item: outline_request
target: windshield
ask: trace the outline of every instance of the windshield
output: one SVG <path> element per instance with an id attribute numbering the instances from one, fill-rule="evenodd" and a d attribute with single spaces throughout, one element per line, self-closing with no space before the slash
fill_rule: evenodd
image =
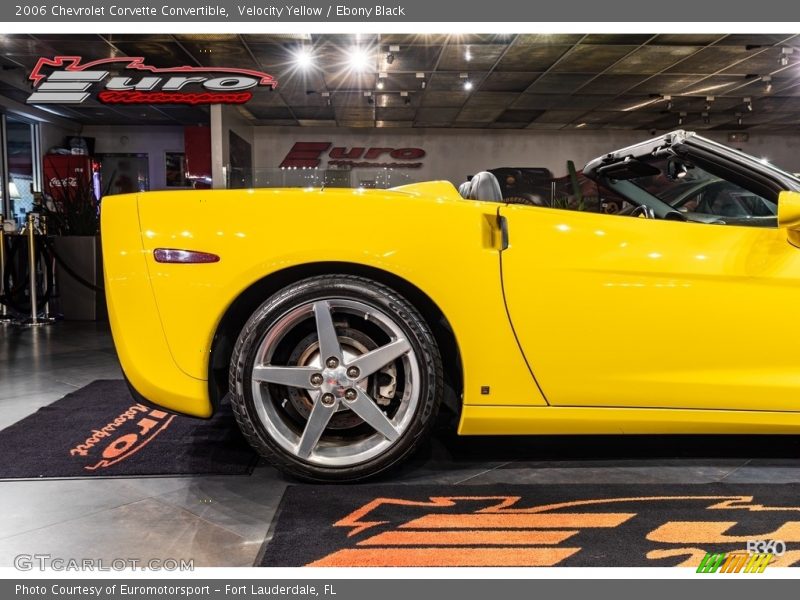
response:
<path id="1" fill-rule="evenodd" d="M 677 211 L 691 215 L 707 215 L 721 218 L 728 222 L 733 221 L 756 225 L 773 225 L 777 211 L 776 203 L 744 188 L 735 183 L 722 179 L 695 165 L 672 162 L 666 159 L 647 162 L 659 170 L 659 174 L 633 178 L 628 181 L 664 202 Z"/>

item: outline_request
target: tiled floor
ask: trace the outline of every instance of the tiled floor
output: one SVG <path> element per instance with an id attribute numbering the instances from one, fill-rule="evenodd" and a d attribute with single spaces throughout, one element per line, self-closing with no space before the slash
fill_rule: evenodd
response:
<path id="1" fill-rule="evenodd" d="M 194 558 L 196 566 L 251 566 L 264 539 L 287 480 L 268 467 L 260 466 L 249 476 L 158 477 L 151 478 L 0 481 L 0 566 L 11 566 L 15 555 L 45 553 L 64 558 Z M 609 483 L 800 482 L 800 437 L 605 437 L 459 438 L 443 429 L 416 457 L 382 482 L 472 484 L 523 483 Z M 121 377 L 110 336 L 104 325 L 61 323 L 39 329 L 22 329 L 0 325 L 0 429 L 94 380 Z"/>

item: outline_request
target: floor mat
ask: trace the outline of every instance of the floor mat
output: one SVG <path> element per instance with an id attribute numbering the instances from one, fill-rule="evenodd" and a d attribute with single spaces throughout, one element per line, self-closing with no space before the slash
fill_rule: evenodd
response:
<path id="1" fill-rule="evenodd" d="M 205 420 L 186 417 L 141 404 L 132 398 L 123 380 L 98 380 L 41 409 L 0 432 L 0 479 L 19 478 L 66 478 L 70 477 L 220 474 L 248 474 L 257 462 L 257 456 L 240 433 L 228 404 L 223 404 L 212 419 Z"/>
<path id="2" fill-rule="evenodd" d="M 495 566 L 698 567 L 708 552 L 734 558 L 731 569 L 744 560 L 748 540 L 783 541 L 787 552 L 767 559 L 770 566 L 800 565 L 800 484 L 730 485 L 716 483 L 687 485 L 505 485 L 463 486 L 441 485 L 290 486 L 282 499 L 271 539 L 262 550 L 259 566 Z M 766 546 L 760 549 L 767 555 L 773 549 Z"/>

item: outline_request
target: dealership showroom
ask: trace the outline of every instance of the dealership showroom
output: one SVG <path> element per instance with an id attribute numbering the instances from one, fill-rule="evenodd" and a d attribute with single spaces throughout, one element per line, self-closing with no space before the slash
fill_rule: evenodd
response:
<path id="1" fill-rule="evenodd" d="M 737 553 L 754 539 L 771 566 L 800 565 L 800 323 L 800 37 L 796 34 L 397 34 L 79 34 L 0 35 L 0 215 L 0 513 L 0 566 L 23 568 L 36 560 L 160 561 L 165 567 L 328 566 L 698 566 L 710 552 Z"/>

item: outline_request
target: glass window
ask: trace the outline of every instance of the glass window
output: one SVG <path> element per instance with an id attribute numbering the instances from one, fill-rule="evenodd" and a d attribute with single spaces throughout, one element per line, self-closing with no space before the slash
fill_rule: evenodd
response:
<path id="1" fill-rule="evenodd" d="M 34 126 L 28 122 L 9 115 L 6 119 L 6 149 L 8 165 L 8 176 L 7 197 L 9 213 L 9 218 L 16 220 L 18 225 L 23 225 L 26 215 L 31 209 L 33 204 L 34 164 Z"/>
<path id="2" fill-rule="evenodd" d="M 102 180 L 102 196 L 108 195 L 131 193 L 147 191 L 150 189 L 149 178 L 149 162 L 147 154 L 120 154 L 109 153 L 96 155 L 101 166 Z"/>
<path id="3" fill-rule="evenodd" d="M 659 174 L 630 179 L 629 181 L 687 216 L 688 220 L 697 220 L 708 223 L 763 226 L 777 226 L 777 205 L 775 201 L 767 199 L 744 188 L 737 184 L 714 175 L 697 166 L 686 163 L 672 177 L 668 176 L 668 160 L 664 159 L 647 163 L 659 169 Z"/>

